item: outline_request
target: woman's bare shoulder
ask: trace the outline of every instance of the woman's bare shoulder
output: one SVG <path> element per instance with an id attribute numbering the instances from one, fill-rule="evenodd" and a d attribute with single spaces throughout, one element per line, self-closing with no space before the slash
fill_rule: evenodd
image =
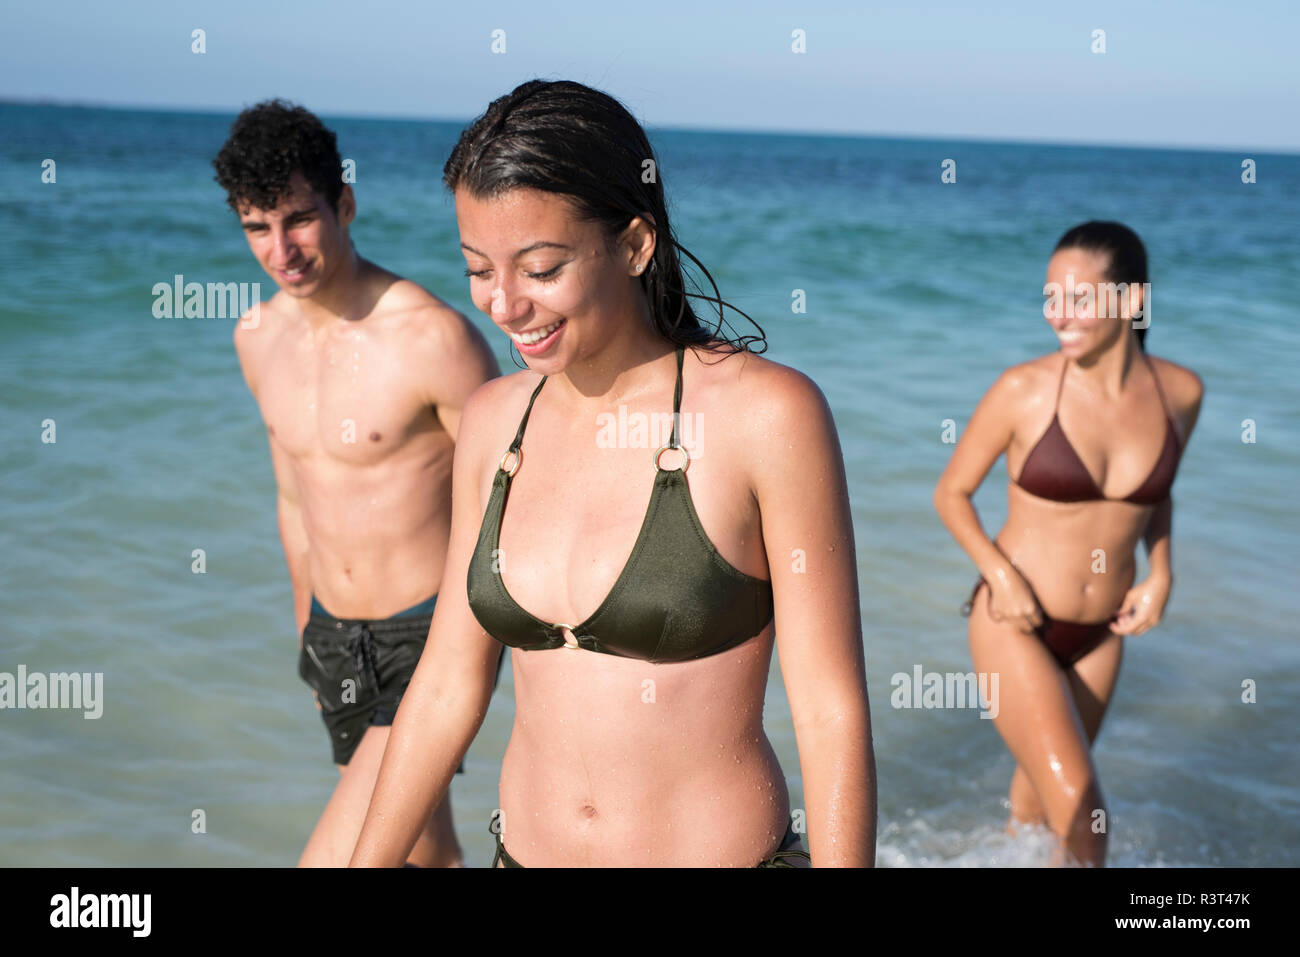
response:
<path id="1" fill-rule="evenodd" d="M 757 354 L 743 351 L 732 354 L 694 350 L 694 354 L 699 363 L 699 377 L 704 383 L 714 406 L 724 410 L 738 427 L 762 431 L 767 427 L 785 421 L 798 421 L 828 408 L 825 396 L 812 378 L 800 371 Z"/>
<path id="2" fill-rule="evenodd" d="M 1005 368 L 985 391 L 970 418 L 968 433 L 999 436 L 999 442 L 1009 441 L 1023 430 L 1040 431 L 1047 413 L 1044 408 L 1052 405 L 1061 374 L 1061 356 L 1054 351 Z"/>
<path id="3" fill-rule="evenodd" d="M 525 369 L 488 380 L 478 387 L 467 399 L 462 416 L 462 430 L 467 428 L 474 437 L 497 434 L 508 422 L 514 429 L 522 416 L 527 405 L 528 398 L 541 380 L 538 374 Z"/>
<path id="4" fill-rule="evenodd" d="M 489 415 L 510 405 L 514 398 L 519 395 L 529 395 L 541 380 L 541 376 L 527 368 L 495 377 L 485 382 L 470 395 L 466 407 L 472 402 L 483 416 Z"/>
<path id="5" fill-rule="evenodd" d="M 996 391 L 998 395 L 1014 401 L 1038 395 L 1055 384 L 1060 377 L 1062 361 L 1059 352 L 1051 352 L 1008 367 L 1002 371 L 989 389 L 990 395 Z"/>
<path id="6" fill-rule="evenodd" d="M 1199 375 L 1189 368 L 1159 357 L 1148 355 L 1154 367 L 1162 389 L 1171 405 L 1182 414 L 1198 408 L 1204 393 L 1204 384 Z"/>

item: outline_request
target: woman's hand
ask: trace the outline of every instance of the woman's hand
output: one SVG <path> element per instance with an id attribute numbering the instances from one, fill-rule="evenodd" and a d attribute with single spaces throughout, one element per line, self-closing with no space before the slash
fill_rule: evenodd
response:
<path id="1" fill-rule="evenodd" d="M 1171 579 L 1165 576 L 1153 575 L 1127 591 L 1116 619 L 1111 626 L 1112 633 L 1123 635 L 1141 635 L 1158 624 L 1169 599 L 1172 585 Z"/>
<path id="2" fill-rule="evenodd" d="M 990 588 L 989 615 L 996 622 L 1011 624 L 1024 633 L 1031 634 L 1043 623 L 1042 612 L 1032 589 L 1022 575 L 1010 564 L 998 568 L 985 579 Z"/>

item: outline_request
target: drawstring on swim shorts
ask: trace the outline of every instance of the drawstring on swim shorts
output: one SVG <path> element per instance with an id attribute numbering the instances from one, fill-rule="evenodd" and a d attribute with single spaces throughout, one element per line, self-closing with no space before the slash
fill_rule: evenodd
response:
<path id="1" fill-rule="evenodd" d="M 352 656 L 356 673 L 360 676 L 364 686 L 373 691 L 378 691 L 377 658 L 373 642 L 373 634 L 368 624 L 362 622 L 349 627 L 347 649 Z"/>

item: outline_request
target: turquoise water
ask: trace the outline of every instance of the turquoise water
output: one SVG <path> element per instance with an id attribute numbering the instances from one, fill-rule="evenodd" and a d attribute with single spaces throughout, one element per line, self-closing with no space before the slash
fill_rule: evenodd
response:
<path id="1" fill-rule="evenodd" d="M 710 267 L 724 294 L 765 326 L 773 358 L 812 375 L 833 406 L 850 478 L 879 774 L 882 864 L 966 866 L 1039 862 L 1041 834 L 1013 841 L 1001 835 L 1011 760 L 995 731 L 973 711 L 891 709 L 890 676 L 901 671 L 969 671 L 964 620 L 957 615 L 974 573 L 931 510 L 930 491 L 952 448 L 940 439 L 944 419 L 962 423 L 1001 368 L 1054 348 L 1041 316 L 1043 267 L 1064 228 L 1088 218 L 1120 218 L 1138 230 L 1150 249 L 1156 309 L 1148 348 L 1198 371 L 1208 387 L 1203 413 L 1175 486 L 1175 595 L 1161 628 L 1129 643 L 1119 689 L 1095 753 L 1112 815 L 1112 862 L 1129 865 L 1294 865 L 1300 862 L 1297 735 L 1300 532 L 1294 489 L 1300 466 L 1297 380 L 1300 157 L 1257 155 L 1259 183 L 1240 184 L 1240 154 L 653 131 L 681 240 Z M 209 167 L 232 117 L 0 105 L 0 475 L 0 672 L 103 672 L 104 716 L 94 721 L 72 710 L 0 710 L 0 865 L 282 865 L 294 863 L 337 777 L 311 696 L 298 679 L 289 586 L 278 539 L 265 434 L 230 345 L 231 321 L 153 317 L 154 282 L 263 282 Z M 469 301 L 451 205 L 439 182 L 457 124 L 336 120 L 342 154 L 357 161 L 357 248 L 454 304 L 481 325 L 510 369 L 502 339 Z M 452 792 L 458 831 L 472 865 L 489 862 L 498 769 L 513 717 L 508 673 Z M 765 721 L 790 783 L 793 808 L 803 804 L 789 708 L 774 664 Z M 1005 470 L 998 465 L 976 498 L 986 529 L 1005 515 Z M 943 159 L 958 161 L 958 183 L 939 183 Z M 791 313 L 792 289 L 806 290 L 807 314 Z M 56 183 L 41 183 L 43 159 L 56 160 Z M 1242 443 L 1242 420 L 1255 420 L 1258 442 Z M 193 549 L 205 550 L 206 574 L 191 573 Z M 1257 684 L 1258 703 L 1241 703 L 1245 679 Z M 194 810 L 205 812 L 206 832 L 191 832 Z M 50 418 L 57 441 L 40 440 Z"/>

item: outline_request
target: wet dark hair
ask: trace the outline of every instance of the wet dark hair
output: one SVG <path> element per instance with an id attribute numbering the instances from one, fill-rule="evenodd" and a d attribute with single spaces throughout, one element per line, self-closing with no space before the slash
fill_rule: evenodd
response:
<path id="1" fill-rule="evenodd" d="M 314 190 L 324 196 L 336 214 L 342 189 L 341 160 L 334 135 L 311 111 L 279 99 L 271 99 L 242 110 L 232 125 L 230 135 L 213 162 L 217 182 L 228 192 L 227 204 L 238 213 L 242 205 L 271 210 L 288 192 L 291 175 L 298 170 Z"/>
<path id="2" fill-rule="evenodd" d="M 1060 238 L 1053 251 L 1077 248 L 1092 252 L 1109 254 L 1109 263 L 1105 273 L 1107 282 L 1116 283 L 1142 284 L 1149 282 L 1147 253 L 1139 236 L 1129 227 L 1115 221 L 1088 221 L 1070 229 Z M 1146 328 L 1134 329 L 1141 349 L 1145 351 Z M 1144 298 L 1143 307 L 1145 315 L 1150 308 Z"/>
<path id="3" fill-rule="evenodd" d="M 463 187 L 478 199 L 491 199 L 517 188 L 529 188 L 566 196 L 579 217 L 602 226 L 608 244 L 624 231 L 634 217 L 643 216 L 656 232 L 655 253 L 639 280 L 647 298 L 654 328 L 673 344 L 705 346 L 724 342 L 734 351 L 764 352 L 767 337 L 752 317 L 721 299 L 716 283 L 700 261 L 676 241 L 670 223 L 659 163 L 642 127 L 621 103 L 607 94 L 576 82 L 534 80 L 493 101 L 462 133 L 444 167 L 443 182 L 452 193 Z M 679 251 L 703 272 L 715 295 L 705 295 L 697 282 L 691 281 L 697 292 L 688 291 Z M 759 330 L 757 335 L 736 336 L 724 318 L 724 306 L 745 317 Z M 717 326 L 705 326 L 690 305 L 689 298 L 703 299 L 718 307 Z"/>

